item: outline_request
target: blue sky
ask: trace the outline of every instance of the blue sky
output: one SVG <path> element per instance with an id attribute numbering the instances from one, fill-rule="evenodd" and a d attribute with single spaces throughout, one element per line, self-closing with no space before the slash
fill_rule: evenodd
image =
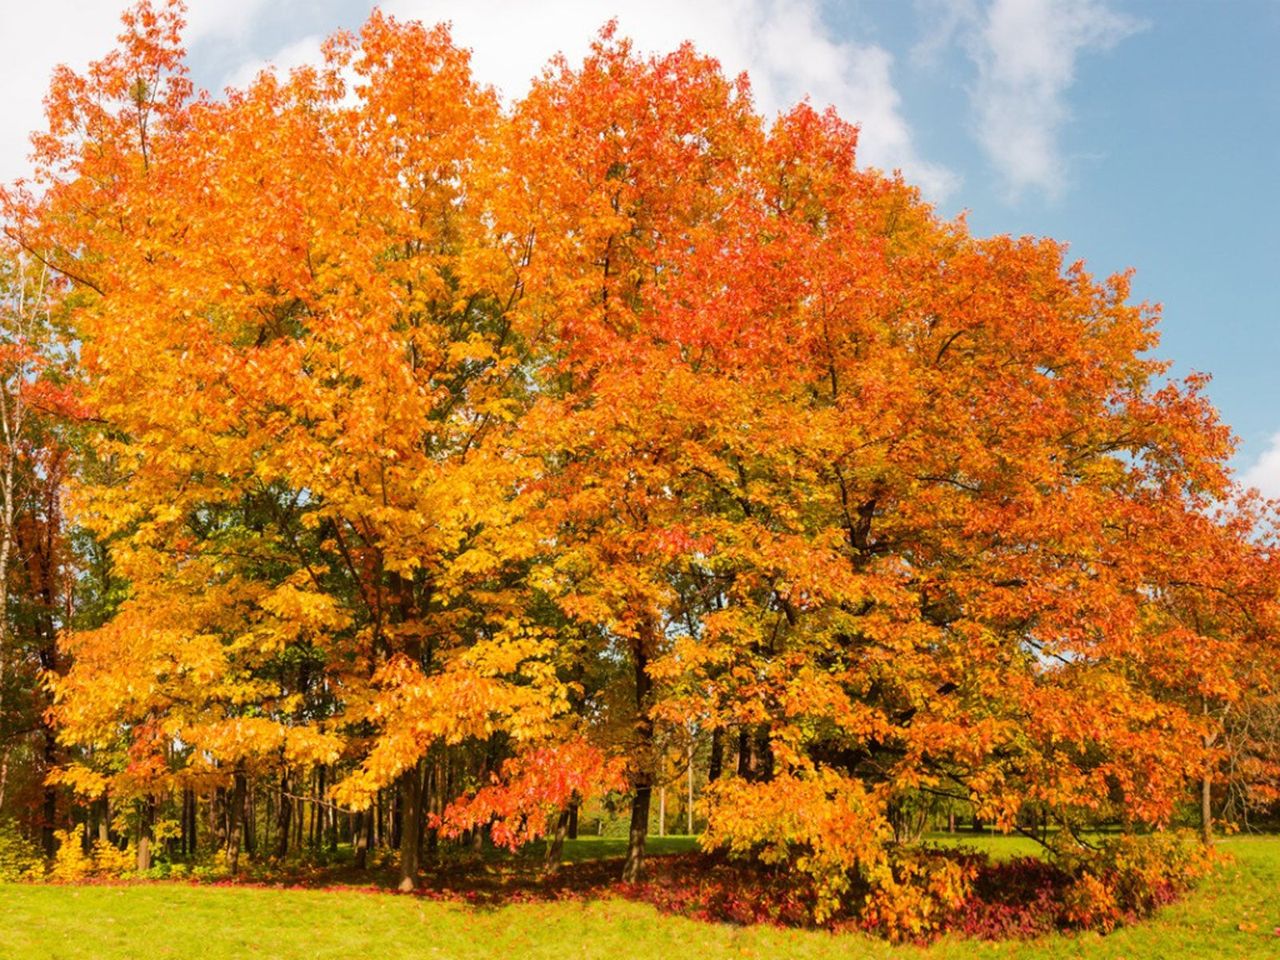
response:
<path id="1" fill-rule="evenodd" d="M 806 95 L 862 124 L 862 159 L 885 168 L 901 168 L 948 216 L 966 209 L 974 232 L 1047 235 L 1063 241 L 1098 274 L 1136 267 L 1135 296 L 1164 304 L 1162 354 L 1181 375 L 1196 369 L 1214 375 L 1209 395 L 1241 439 L 1237 468 L 1272 496 L 1280 490 L 1280 216 L 1280 0 L 658 0 L 385 0 L 383 9 L 401 16 L 454 22 L 457 39 L 474 50 L 476 73 L 512 97 L 556 50 L 579 56 L 596 29 L 613 15 L 643 49 L 665 49 L 689 38 L 734 71 L 749 71 L 762 109 L 773 112 Z M 0 179 L 22 174 L 25 134 L 40 121 L 39 100 L 54 62 L 78 66 L 107 49 L 116 30 L 115 0 L 54 0 L 0 6 Z M 373 5 L 365 0 L 191 0 L 191 61 L 198 82 L 214 89 L 244 82 L 269 62 L 289 66 L 316 57 L 320 39 L 337 27 L 357 27 Z"/>

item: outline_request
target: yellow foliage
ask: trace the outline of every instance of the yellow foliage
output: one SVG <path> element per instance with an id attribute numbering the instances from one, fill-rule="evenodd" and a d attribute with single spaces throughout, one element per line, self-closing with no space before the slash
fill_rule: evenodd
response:
<path id="1" fill-rule="evenodd" d="M 132 844 L 122 849 L 110 843 L 104 843 L 96 839 L 88 845 L 88 852 L 84 848 L 85 824 L 79 823 L 71 830 L 54 831 L 57 845 L 53 861 L 48 870 L 47 879 L 62 883 L 74 883 L 93 878 L 119 878 L 132 873 L 136 867 L 136 853 Z"/>

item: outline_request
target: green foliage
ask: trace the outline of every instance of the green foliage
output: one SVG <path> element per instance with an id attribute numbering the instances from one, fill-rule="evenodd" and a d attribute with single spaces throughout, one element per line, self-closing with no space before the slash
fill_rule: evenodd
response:
<path id="1" fill-rule="evenodd" d="M 0 821 L 0 882 L 13 882 L 33 876 L 41 869 L 41 859 L 38 848 L 20 833 L 13 824 L 6 821 Z"/>

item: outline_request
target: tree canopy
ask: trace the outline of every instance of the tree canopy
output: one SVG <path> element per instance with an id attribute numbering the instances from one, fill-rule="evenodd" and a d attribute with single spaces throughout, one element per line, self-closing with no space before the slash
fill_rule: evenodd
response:
<path id="1" fill-rule="evenodd" d="M 856 164 L 857 127 L 804 103 L 771 121 L 755 111 L 749 86 L 691 48 L 644 57 L 606 26 L 581 65 L 556 60 L 513 105 L 476 82 L 448 32 L 375 13 L 359 32 L 331 37 L 321 63 L 216 96 L 192 90 L 181 49 L 181 7 L 140 4 L 127 17 L 120 48 L 82 73 L 55 76 L 33 182 L 3 195 L 8 236 L 54 274 L 75 340 L 87 466 L 72 481 L 73 516 L 106 552 L 123 592 L 97 622 L 63 632 L 52 710 L 67 757 L 56 776 L 91 797 L 158 799 L 228 790 L 231 862 L 239 855 L 246 780 L 278 778 L 282 799 L 301 771 L 318 770 L 329 801 L 356 811 L 397 790 L 404 885 L 416 882 L 422 828 L 447 837 L 486 829 L 511 846 L 556 831 L 568 807 L 612 790 L 633 796 L 630 876 L 637 875 L 665 744 L 710 751 L 703 844 L 790 865 L 813 880 L 819 919 L 854 899 L 891 929 L 910 929 L 965 882 L 953 860 L 920 856 L 901 842 L 907 810 L 951 801 L 1008 830 L 1052 823 L 1073 857 L 1084 826 L 1164 827 L 1222 761 L 1224 712 L 1267 691 L 1275 650 L 1275 575 L 1265 507 L 1236 489 L 1226 465 L 1233 439 L 1203 395 L 1204 377 L 1173 381 L 1156 348 L 1158 310 L 1130 300 L 1128 275 L 1097 279 L 1050 239 L 972 236 L 964 220 L 945 220 L 903 179 Z"/>

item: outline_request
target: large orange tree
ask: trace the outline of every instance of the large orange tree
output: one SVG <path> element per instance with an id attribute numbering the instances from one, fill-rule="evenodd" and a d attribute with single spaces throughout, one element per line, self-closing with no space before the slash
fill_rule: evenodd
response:
<path id="1" fill-rule="evenodd" d="M 336 801 L 360 808 L 393 784 L 400 793 L 402 882 L 415 882 L 422 827 L 475 831 L 492 822 L 510 843 L 545 832 L 566 806 L 613 784 L 625 761 L 633 799 L 628 877 L 640 871 L 660 726 L 714 740 L 706 844 L 790 864 L 811 878 L 820 915 L 856 902 L 869 918 L 900 932 L 963 894 L 963 870 L 903 845 L 903 812 L 938 799 L 967 803 L 984 820 L 1070 839 L 1100 820 L 1161 827 L 1221 759 L 1215 707 L 1239 701 L 1258 680 L 1247 665 L 1272 650 L 1274 588 L 1253 512 L 1239 506 L 1225 465 L 1232 441 L 1193 379 L 1177 384 L 1155 358 L 1156 311 L 1130 302 L 1126 275 L 1096 281 L 1051 240 L 972 237 L 963 221 L 944 221 L 902 180 L 855 164 L 856 128 L 803 105 L 767 125 L 752 108 L 749 87 L 691 49 L 645 59 L 606 29 L 581 67 L 558 61 L 508 110 L 474 80 L 447 32 L 374 15 L 359 34 L 332 38 L 323 64 L 216 98 L 193 94 L 182 67 L 179 7 L 131 12 L 121 49 L 81 76 L 60 73 L 50 97 L 50 133 L 36 139 L 40 193 L 11 190 L 5 208 L 11 234 L 78 287 L 85 398 L 99 422 L 100 473 L 74 491 L 80 518 L 110 545 L 131 594 L 106 626 L 64 638 L 75 665 L 56 688 L 64 740 L 73 745 L 116 745 L 129 759 L 111 771 L 69 768 L 67 780 L 151 802 L 174 789 L 230 790 L 228 851 L 235 862 L 247 778 L 327 771 Z M 473 750 L 471 767 L 439 763 L 447 750 Z"/>

